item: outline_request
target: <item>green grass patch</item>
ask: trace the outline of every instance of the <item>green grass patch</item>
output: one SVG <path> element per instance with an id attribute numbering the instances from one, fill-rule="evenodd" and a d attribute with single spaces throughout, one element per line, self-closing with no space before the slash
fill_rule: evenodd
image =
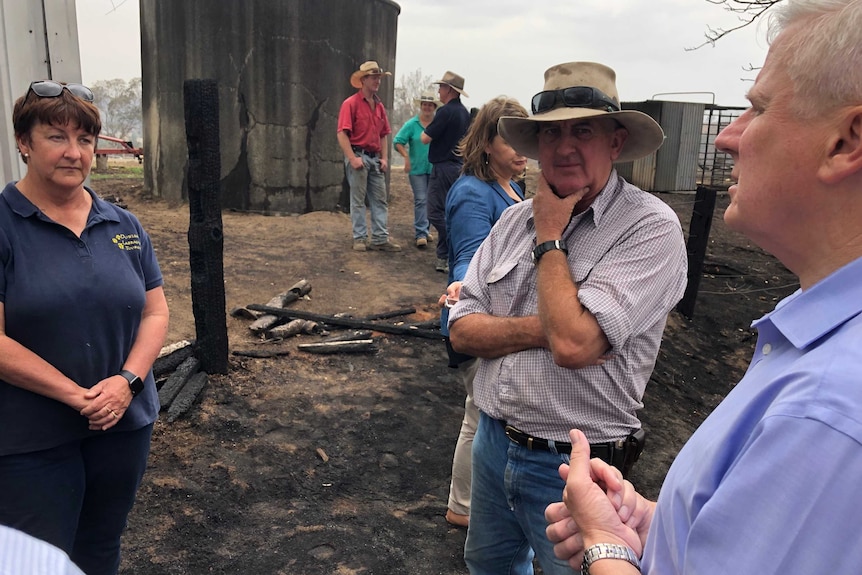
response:
<path id="1" fill-rule="evenodd" d="M 91 171 L 90 176 L 91 180 L 95 181 L 107 179 L 143 179 L 143 169 L 142 165 L 125 165 L 123 166 L 109 166 L 108 171 L 106 172 L 101 172 Z"/>

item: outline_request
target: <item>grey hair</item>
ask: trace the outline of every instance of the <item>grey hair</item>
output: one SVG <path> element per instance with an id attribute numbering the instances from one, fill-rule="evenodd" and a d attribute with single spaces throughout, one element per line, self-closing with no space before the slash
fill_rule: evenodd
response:
<path id="1" fill-rule="evenodd" d="M 781 32 L 793 27 L 792 35 L 781 38 L 778 58 L 793 82 L 795 90 L 795 108 L 800 115 L 811 118 L 840 106 L 862 104 L 862 0 L 786 0 L 771 13 L 768 35 L 769 43 L 775 42 Z"/>

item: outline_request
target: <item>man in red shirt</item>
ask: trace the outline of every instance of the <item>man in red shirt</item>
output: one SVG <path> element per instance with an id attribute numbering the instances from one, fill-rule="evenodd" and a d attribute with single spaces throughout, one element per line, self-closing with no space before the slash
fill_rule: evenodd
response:
<path id="1" fill-rule="evenodd" d="M 351 75 L 350 82 L 358 91 L 343 102 L 339 113 L 337 139 L 345 158 L 345 170 L 350 190 L 350 209 L 353 239 L 353 251 L 364 251 L 368 249 L 393 252 L 401 251 L 400 246 L 390 241 L 387 227 L 388 207 L 384 173 L 388 168 L 388 144 L 386 138 L 391 130 L 384 106 L 377 94 L 383 75 L 391 76 L 390 72 L 383 71 L 375 61 L 367 61 L 360 66 L 358 70 Z M 367 195 L 371 221 L 371 243 L 368 242 L 365 209 Z"/>

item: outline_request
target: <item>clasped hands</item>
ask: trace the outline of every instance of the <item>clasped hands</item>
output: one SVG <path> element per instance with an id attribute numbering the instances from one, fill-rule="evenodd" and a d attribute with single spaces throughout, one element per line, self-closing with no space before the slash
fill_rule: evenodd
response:
<path id="1" fill-rule="evenodd" d="M 78 412 L 89 420 L 89 429 L 105 431 L 117 424 L 125 413 L 132 400 L 132 394 L 126 379 L 120 375 L 115 375 L 102 380 L 91 388 L 84 390 L 83 398 L 88 403 Z"/>
<path id="2" fill-rule="evenodd" d="M 545 517 L 549 524 L 545 533 L 554 546 L 554 552 L 557 557 L 568 562 L 576 572 L 580 569 L 585 548 L 596 543 L 614 543 L 628 546 L 640 557 L 642 553 L 655 505 L 637 493 L 630 482 L 623 479 L 620 471 L 600 459 L 590 459 L 589 443 L 581 430 L 571 430 L 572 453 L 569 465 L 562 464 L 559 469 L 560 476 L 566 483 L 562 502 L 553 503 L 546 508 Z"/>

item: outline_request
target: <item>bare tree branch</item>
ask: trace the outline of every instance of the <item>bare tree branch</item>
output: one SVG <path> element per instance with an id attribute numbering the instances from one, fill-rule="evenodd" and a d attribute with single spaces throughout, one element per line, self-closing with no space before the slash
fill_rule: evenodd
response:
<path id="1" fill-rule="evenodd" d="M 746 27 L 752 24 L 762 16 L 771 8 L 783 0 L 705 0 L 709 3 L 722 6 L 725 10 L 738 15 L 739 25 L 726 29 L 707 26 L 707 32 L 705 33 L 706 41 L 699 45 L 692 48 L 686 48 L 686 51 L 696 50 L 706 45 L 710 45 L 714 46 L 717 41 L 735 31 Z"/>

